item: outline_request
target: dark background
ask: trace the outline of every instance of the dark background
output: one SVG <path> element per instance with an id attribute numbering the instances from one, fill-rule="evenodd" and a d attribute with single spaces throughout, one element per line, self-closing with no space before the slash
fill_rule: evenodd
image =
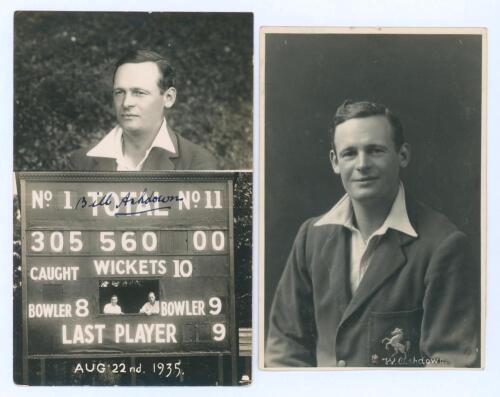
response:
<path id="1" fill-rule="evenodd" d="M 149 301 L 149 292 L 154 292 L 157 301 L 165 300 L 166 299 L 159 294 L 159 280 L 151 280 L 134 279 L 130 280 L 99 280 L 99 313 L 104 314 L 104 309 L 105 305 L 111 302 L 111 298 L 113 295 L 117 295 L 119 305 L 123 314 L 140 314 L 140 310 L 145 303 Z"/>
<path id="2" fill-rule="evenodd" d="M 402 176 L 407 191 L 421 201 L 442 212 L 469 236 L 473 257 L 477 260 L 478 272 L 480 263 L 481 101 L 481 35 L 433 35 L 267 34 L 265 40 L 265 194 L 265 329 L 267 334 L 267 320 L 273 296 L 299 226 L 308 218 L 322 214 L 331 208 L 344 193 L 340 178 L 334 175 L 329 162 L 329 130 L 337 107 L 346 99 L 375 101 L 386 104 L 402 121 L 406 137 L 412 148 L 412 160 Z"/>
<path id="3" fill-rule="evenodd" d="M 169 125 L 184 137 L 203 146 L 217 157 L 221 169 L 252 169 L 253 14 L 249 13 L 174 13 L 64 12 L 15 12 L 14 24 L 14 170 L 39 171 L 65 170 L 65 160 L 71 151 L 98 142 L 116 123 L 111 97 L 113 64 L 129 49 L 147 48 L 165 55 L 176 71 L 177 101 L 167 116 Z"/>

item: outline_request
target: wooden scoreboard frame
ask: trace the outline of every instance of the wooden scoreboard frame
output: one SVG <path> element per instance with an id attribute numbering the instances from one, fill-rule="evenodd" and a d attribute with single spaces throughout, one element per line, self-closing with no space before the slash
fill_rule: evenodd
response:
<path id="1" fill-rule="evenodd" d="M 230 355 L 231 363 L 231 384 L 237 384 L 238 353 L 238 330 L 236 322 L 235 303 L 234 235 L 233 200 L 233 184 L 234 172 L 220 172 L 149 171 L 145 172 L 97 172 L 93 173 L 79 172 L 16 172 L 19 192 L 21 215 L 21 237 L 22 253 L 21 257 L 22 281 L 22 358 L 23 384 L 29 384 L 29 361 L 35 359 L 41 359 L 42 384 L 45 377 L 45 359 L 69 358 L 74 359 L 119 358 L 131 358 L 133 364 L 136 357 L 170 357 L 193 356 L 218 356 L 219 378 L 223 377 L 222 365 L 224 356 Z M 28 239 L 26 234 L 27 228 L 27 196 L 27 184 L 34 182 L 41 183 L 60 182 L 76 183 L 80 182 L 139 183 L 161 183 L 170 182 L 174 183 L 209 182 L 225 182 L 227 187 L 228 235 L 227 255 L 229 260 L 229 272 L 227 276 L 228 295 L 226 317 L 229 328 L 227 332 L 229 345 L 229 351 L 191 351 L 169 352 L 74 353 L 54 354 L 42 354 L 30 355 L 28 351 L 28 269 L 27 262 L 28 254 L 27 247 Z M 135 383 L 135 374 L 132 374 L 132 383 Z M 154 230 L 162 230 L 158 228 L 150 228 Z M 188 225 L 185 230 L 190 230 Z"/>

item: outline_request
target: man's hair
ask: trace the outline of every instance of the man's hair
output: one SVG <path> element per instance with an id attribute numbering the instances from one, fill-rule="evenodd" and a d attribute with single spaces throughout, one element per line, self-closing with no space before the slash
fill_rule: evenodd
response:
<path id="1" fill-rule="evenodd" d="M 128 63 L 133 63 L 154 62 L 157 66 L 161 76 L 158 82 L 158 85 L 162 93 L 169 88 L 175 86 L 175 72 L 173 68 L 167 60 L 167 59 L 158 53 L 150 50 L 142 49 L 132 50 L 121 57 L 115 64 L 113 75 L 113 83 L 114 81 L 117 69 L 122 65 Z"/>
<path id="2" fill-rule="evenodd" d="M 386 117 L 392 127 L 394 145 L 398 151 L 405 142 L 402 124 L 398 117 L 393 114 L 385 105 L 367 101 L 359 101 L 345 100 L 337 109 L 333 121 L 333 126 L 330 130 L 331 148 L 335 151 L 334 137 L 337 126 L 351 119 L 382 115 Z"/>
<path id="3" fill-rule="evenodd" d="M 110 300 L 114 298 L 117 298 L 118 300 L 118 296 L 114 294 L 112 295 L 111 296 Z"/>

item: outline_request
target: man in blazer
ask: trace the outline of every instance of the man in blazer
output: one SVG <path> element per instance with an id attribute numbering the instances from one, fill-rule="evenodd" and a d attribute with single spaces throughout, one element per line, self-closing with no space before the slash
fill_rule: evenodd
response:
<path id="1" fill-rule="evenodd" d="M 68 163 L 68 169 L 78 171 L 128 171 L 151 170 L 210 170 L 217 169 L 216 160 L 208 151 L 176 134 L 168 128 L 164 113 L 174 105 L 176 98 L 176 90 L 174 86 L 174 72 L 168 61 L 159 54 L 148 50 L 134 50 L 123 57 L 116 63 L 113 79 L 113 98 L 118 124 L 94 147 L 81 149 L 71 154 Z"/>
<path id="2" fill-rule="evenodd" d="M 266 367 L 347 367 L 384 366 L 388 367 L 453 366 L 479 366 L 480 302 L 479 266 L 468 258 L 466 237 L 443 215 L 412 199 L 405 191 L 399 177 L 400 168 L 408 166 L 411 151 L 404 139 L 401 123 L 385 106 L 375 103 L 346 101 L 337 110 L 331 132 L 332 149 L 330 155 L 334 172 L 340 175 L 347 194 L 324 216 L 308 220 L 301 226 L 276 291 L 270 315 L 265 357 Z"/>

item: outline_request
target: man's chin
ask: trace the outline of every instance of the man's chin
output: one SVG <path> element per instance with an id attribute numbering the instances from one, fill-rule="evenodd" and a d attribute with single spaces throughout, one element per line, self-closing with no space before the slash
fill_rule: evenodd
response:
<path id="1" fill-rule="evenodd" d="M 352 189 L 349 193 L 350 198 L 355 201 L 362 202 L 370 202 L 375 200 L 379 200 L 381 196 L 379 192 L 372 189 L 360 189 L 356 188 L 358 189 Z"/>
<path id="2" fill-rule="evenodd" d="M 119 124 L 121 128 L 125 131 L 129 133 L 135 134 L 139 134 L 142 133 L 142 129 L 140 125 L 136 122 L 132 121 L 120 121 Z"/>
<path id="3" fill-rule="evenodd" d="M 138 120 L 134 118 L 128 119 L 123 119 L 123 118 L 119 120 L 119 124 L 129 126 L 138 125 Z"/>
<path id="4" fill-rule="evenodd" d="M 389 191 L 382 190 L 371 187 L 370 188 L 366 187 L 367 188 L 357 188 L 353 189 L 349 192 L 349 196 L 352 200 L 357 202 L 361 204 L 374 205 L 383 205 L 390 202 L 394 200 L 395 195 Z"/>

